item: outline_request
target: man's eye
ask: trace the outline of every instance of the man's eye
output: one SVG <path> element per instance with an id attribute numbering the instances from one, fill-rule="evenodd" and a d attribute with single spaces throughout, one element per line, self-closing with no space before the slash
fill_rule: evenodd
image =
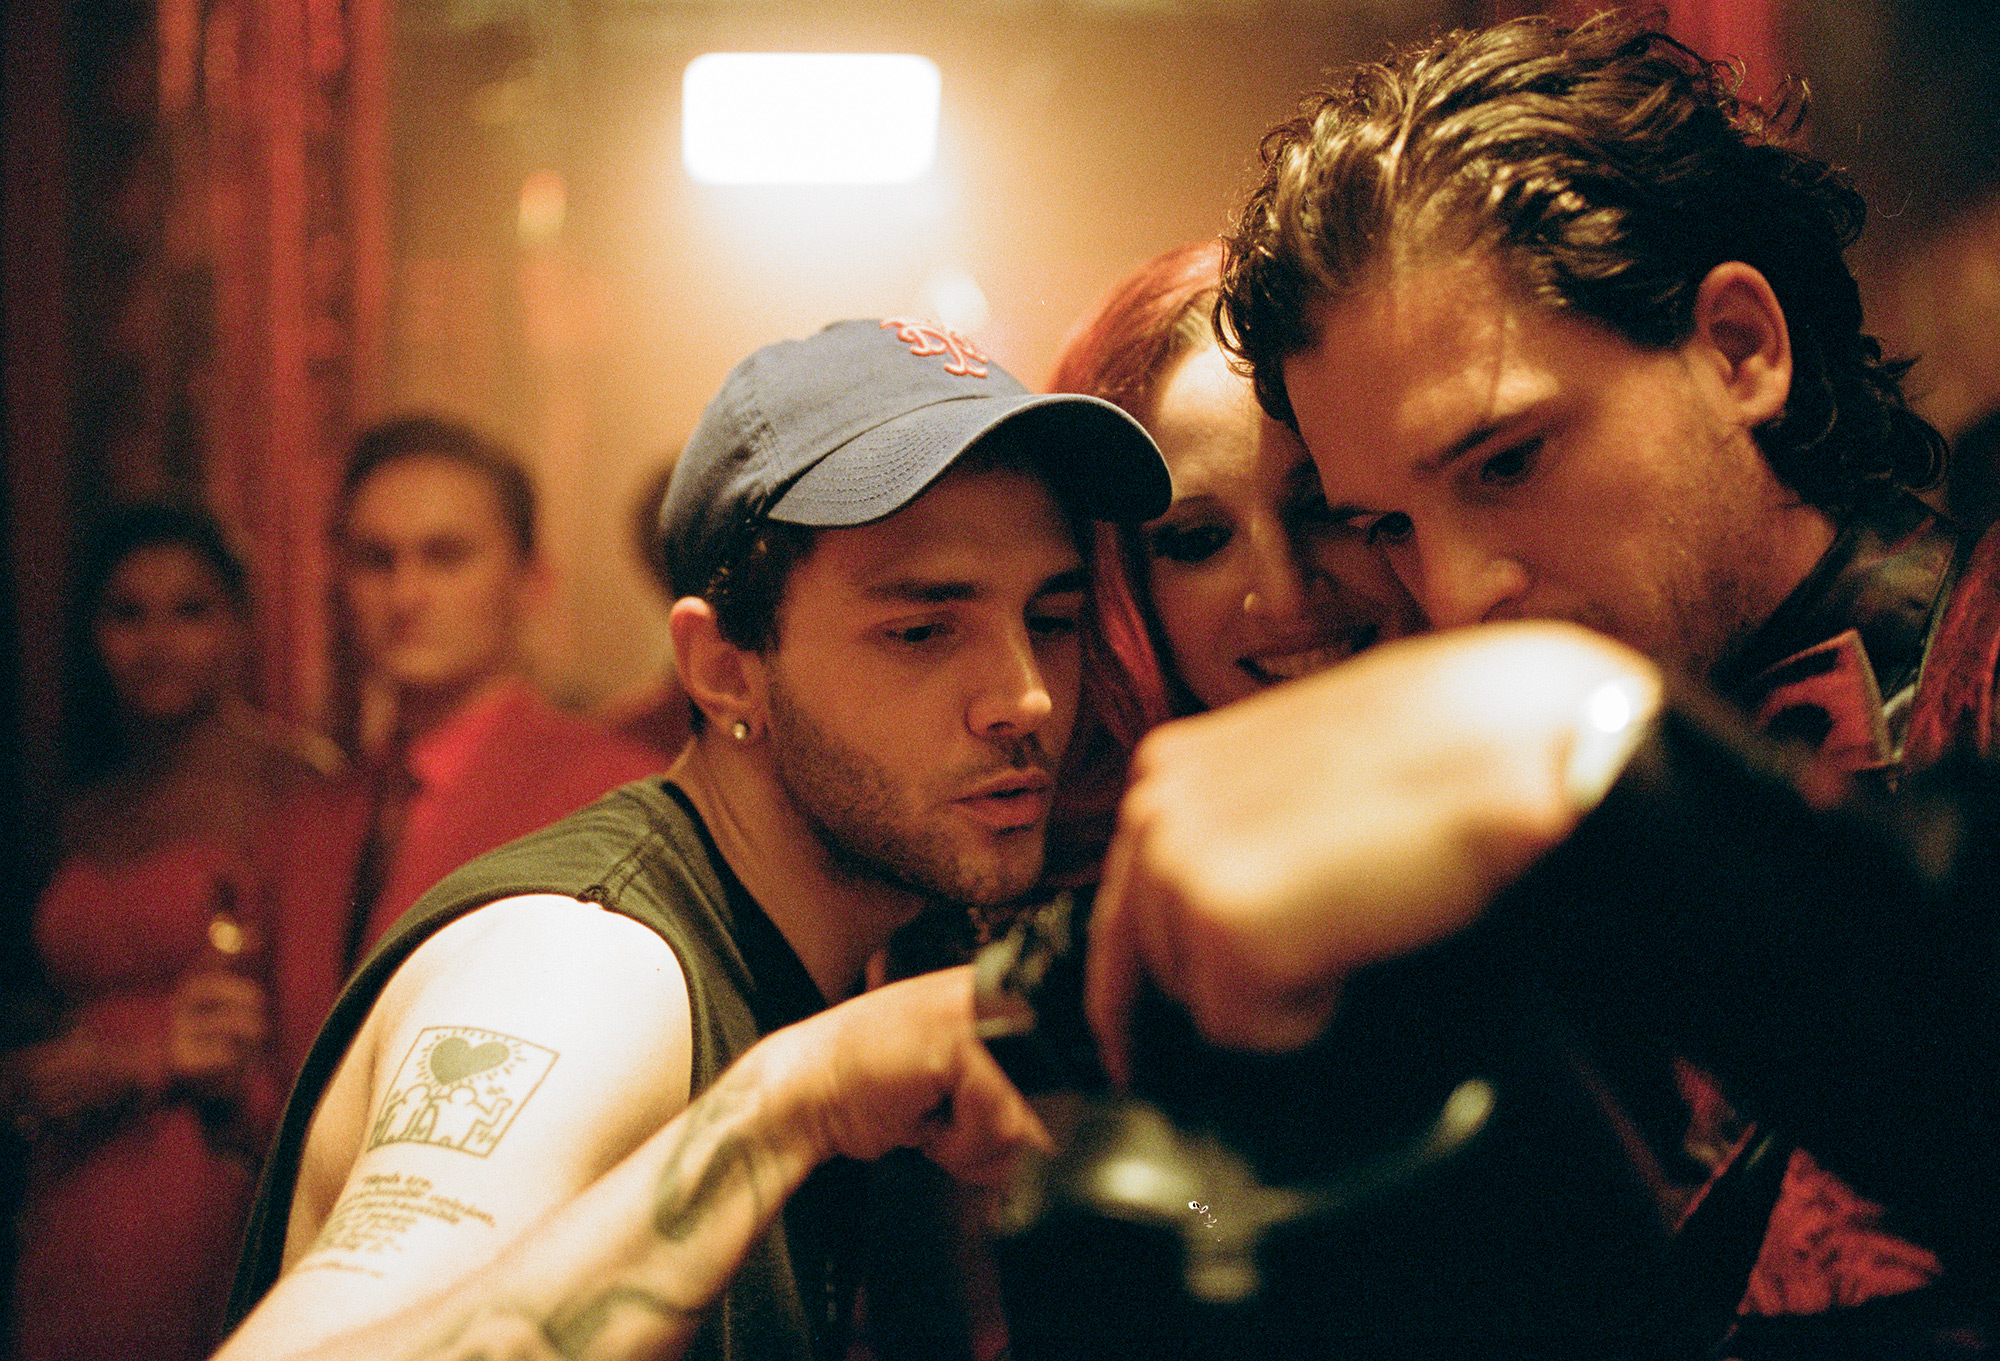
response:
<path id="1" fill-rule="evenodd" d="M 1341 527 L 1349 523 L 1345 517 L 1336 517 L 1325 497 L 1316 491 L 1300 494 L 1288 500 L 1282 508 L 1282 516 L 1286 523 L 1297 528 L 1316 530 Z"/>
<path id="2" fill-rule="evenodd" d="M 427 544 L 424 553 L 425 560 L 431 567 L 442 570 L 454 570 L 464 566 L 471 559 L 474 550 L 472 544 L 454 540 Z"/>
<path id="3" fill-rule="evenodd" d="M 1232 536 L 1229 527 L 1218 524 L 1199 524 L 1187 526 L 1169 524 L 1156 526 L 1148 533 L 1147 540 L 1150 556 L 1184 564 L 1194 564 L 1207 560 L 1226 547 Z"/>
<path id="4" fill-rule="evenodd" d="M 1480 481 L 1485 484 L 1504 486 L 1515 484 L 1525 479 L 1533 470 L 1536 456 L 1541 448 L 1540 439 L 1533 439 L 1499 452 L 1481 462 L 1478 471 Z"/>
<path id="5" fill-rule="evenodd" d="M 940 640 L 947 635 L 947 627 L 943 622 L 932 621 L 924 623 L 894 627 L 887 631 L 890 638 L 899 643 L 910 646 L 919 646 Z"/>
<path id="6" fill-rule="evenodd" d="M 1322 495 L 1315 494 L 1288 503 L 1281 508 L 1281 520 L 1287 534 L 1295 539 L 1306 539 L 1317 542 L 1347 539 L 1365 539 L 1373 526 L 1364 528 L 1351 513 L 1335 511 Z"/>
<path id="7" fill-rule="evenodd" d="M 1079 626 L 1079 620 L 1074 615 L 1060 614 L 1030 615 L 1027 621 L 1030 631 L 1038 636 L 1051 637 L 1065 636 L 1076 632 Z"/>
<path id="8" fill-rule="evenodd" d="M 1368 544 L 1400 544 L 1406 542 L 1413 533 L 1413 523 L 1407 514 L 1400 512 L 1391 512 L 1378 518 L 1367 527 L 1364 537 Z"/>

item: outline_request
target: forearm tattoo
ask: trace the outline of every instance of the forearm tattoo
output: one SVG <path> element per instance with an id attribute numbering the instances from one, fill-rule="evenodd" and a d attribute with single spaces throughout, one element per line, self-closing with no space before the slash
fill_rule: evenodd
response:
<path id="1" fill-rule="evenodd" d="M 737 1127 L 746 1094 L 732 1073 L 726 1073 L 722 1080 L 687 1108 L 680 1121 L 680 1130 L 664 1162 L 657 1184 L 652 1226 L 666 1243 L 680 1243 L 698 1231 L 706 1214 L 722 1199 L 733 1179 L 740 1179 L 750 1194 L 752 1212 L 761 1217 L 764 1210 L 755 1178 L 754 1145 Z"/>
<path id="2" fill-rule="evenodd" d="M 618 1326 L 655 1326 L 679 1322 L 691 1333 L 705 1311 L 678 1305 L 658 1294 L 629 1284 L 611 1287 L 581 1305 L 556 1311 L 543 1330 L 556 1354 L 570 1361 L 586 1361 L 594 1355 L 593 1348 Z"/>
<path id="3" fill-rule="evenodd" d="M 416 1142 L 455 1149 L 484 1158 L 490 1153 L 557 1059 L 556 1052 L 511 1036 L 469 1027 L 430 1027 L 422 1030 L 397 1072 L 367 1140 L 368 1151 L 392 1142 Z"/>
<path id="4" fill-rule="evenodd" d="M 754 1081 L 731 1073 L 688 1107 L 676 1121 L 657 1176 L 649 1221 L 653 1236 L 612 1272 L 619 1280 L 597 1276 L 545 1311 L 523 1301 L 488 1305 L 412 1357 L 410 1361 L 600 1361 L 653 1352 L 666 1338 L 692 1338 L 711 1302 L 722 1292 L 747 1240 L 763 1226 L 771 1196 L 758 1180 L 757 1140 L 744 1132 L 744 1113 L 753 1110 Z"/>
<path id="5" fill-rule="evenodd" d="M 700 1311 L 684 1309 L 654 1293 L 635 1286 L 619 1285 L 606 1288 L 578 1306 L 562 1308 L 541 1323 L 528 1306 L 497 1306 L 459 1324 L 449 1334 L 414 1354 L 409 1361 L 606 1361 L 631 1354 L 635 1333 L 643 1346 L 664 1329 L 691 1336 L 700 1321 Z"/>

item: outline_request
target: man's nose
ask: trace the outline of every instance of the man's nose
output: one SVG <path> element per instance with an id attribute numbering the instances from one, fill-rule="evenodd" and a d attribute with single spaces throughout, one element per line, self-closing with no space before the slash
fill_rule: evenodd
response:
<path id="1" fill-rule="evenodd" d="M 1016 736 L 1034 732 L 1046 722 L 1054 707 L 1044 668 L 1025 626 L 1017 634 L 1001 640 L 993 650 L 993 655 L 968 707 L 968 724 L 975 734 L 983 736 Z"/>
<path id="2" fill-rule="evenodd" d="M 1443 629 L 1481 623 L 1500 616 L 1505 606 L 1527 592 L 1528 575 L 1524 566 L 1509 553 L 1473 535 L 1442 528 L 1416 526 L 1409 543 L 1390 550 L 1391 562 L 1432 628 Z"/>
<path id="3" fill-rule="evenodd" d="M 422 602 L 427 590 L 426 575 L 420 563 L 412 556 L 400 557 L 388 567 L 386 574 L 387 594 L 392 605 L 399 609 L 410 609 Z"/>
<path id="4" fill-rule="evenodd" d="M 147 620 L 131 634 L 134 653 L 149 663 L 156 663 L 171 652 L 174 639 L 171 623 L 164 615 Z"/>

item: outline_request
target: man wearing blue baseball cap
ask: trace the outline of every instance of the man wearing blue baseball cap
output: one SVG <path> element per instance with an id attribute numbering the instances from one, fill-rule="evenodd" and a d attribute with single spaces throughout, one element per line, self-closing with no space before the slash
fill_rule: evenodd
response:
<path id="1" fill-rule="evenodd" d="M 754 353 L 731 373 L 679 459 L 661 517 L 676 593 L 670 627 L 697 734 L 675 767 L 453 873 L 414 907 L 365 962 L 312 1050 L 273 1155 L 238 1282 L 239 1326 L 221 1356 L 824 1357 L 843 1355 L 851 1318 L 857 1160 L 914 1145 L 960 1176 L 987 1180 L 1047 1134 L 974 1037 L 969 971 L 935 972 L 859 995 L 867 961 L 918 917 L 1005 908 L 1036 885 L 1054 777 L 1077 707 L 1084 582 L 1078 530 L 1088 518 L 1145 519 L 1166 508 L 1168 475 L 1147 435 L 1118 409 L 1086 397 L 1032 395 L 959 335 L 910 322 L 849 321 Z"/>

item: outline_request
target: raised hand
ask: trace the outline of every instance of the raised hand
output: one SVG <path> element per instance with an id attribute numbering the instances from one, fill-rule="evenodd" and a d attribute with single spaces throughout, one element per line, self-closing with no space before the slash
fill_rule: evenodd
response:
<path id="1" fill-rule="evenodd" d="M 764 1041 L 765 1061 L 785 1067 L 782 1090 L 796 1091 L 802 1117 L 825 1154 L 871 1160 L 897 1147 L 916 1147 L 959 1178 L 989 1184 L 1001 1174 L 1013 1156 L 1028 1147 L 1049 1147 L 1048 1133 L 973 1032 L 972 970 L 962 967 L 921 975 L 868 992 Z"/>
<path id="2" fill-rule="evenodd" d="M 1126 1023 L 1142 975 L 1184 1004 L 1212 1041 L 1239 1048 L 1279 1051 L 1308 1043 L 1333 1015 L 1344 979 L 1359 967 L 1418 949 L 1468 925 L 1496 893 L 1563 837 L 1596 801 L 1660 700 L 1658 675 L 1636 654 L 1591 632 L 1561 624 L 1505 624 L 1386 644 L 1336 668 L 1215 712 L 1157 728 L 1139 748 L 1092 919 L 1087 966 L 1087 1010 L 1110 1072 L 1128 1077 Z"/>

